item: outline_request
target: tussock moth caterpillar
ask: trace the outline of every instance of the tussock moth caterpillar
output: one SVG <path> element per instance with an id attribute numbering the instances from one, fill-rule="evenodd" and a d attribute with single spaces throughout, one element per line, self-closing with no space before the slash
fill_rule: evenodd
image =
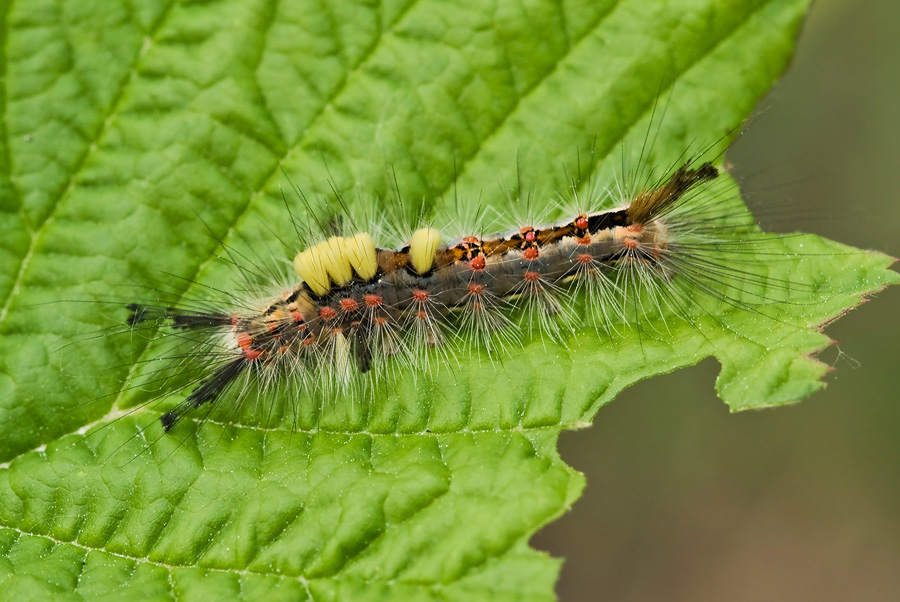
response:
<path id="1" fill-rule="evenodd" d="M 183 390 L 187 396 L 159 418 L 166 433 L 197 409 L 203 419 L 227 396 L 239 405 L 255 390 L 288 387 L 322 404 L 339 395 L 371 401 L 374 383 L 389 386 L 397 371 L 426 372 L 487 356 L 486 370 L 526 338 L 540 337 L 557 343 L 569 335 L 614 339 L 623 327 L 660 336 L 674 318 L 701 331 L 700 322 L 712 322 L 727 332 L 730 327 L 705 306 L 711 301 L 727 311 L 742 311 L 777 324 L 780 320 L 776 303 L 788 301 L 793 290 L 826 296 L 829 285 L 817 276 L 808 281 L 769 275 L 767 263 L 785 260 L 784 236 L 762 234 L 741 204 L 736 184 L 701 153 L 660 171 L 640 166 L 610 182 L 581 182 L 578 175 L 556 205 L 557 215 L 534 217 L 529 195 L 510 198 L 513 212 L 525 213 L 511 229 L 499 216 L 489 220 L 483 211 L 469 226 L 423 221 L 409 227 L 375 222 L 372 228 L 360 227 L 338 193 L 323 217 L 298 221 L 288 203 L 287 209 L 301 244 L 291 259 L 291 275 L 265 276 L 263 266 L 241 267 L 248 294 L 234 294 L 230 303 L 203 299 L 193 303 L 131 303 L 128 323 L 136 332 L 157 331 L 179 344 L 174 356 L 189 378 L 177 381 L 164 396 Z M 279 283 L 260 288 L 254 283 L 268 278 Z M 306 200 L 306 213 L 315 216 L 315 209 Z M 170 380 L 164 369 L 160 382 Z"/>

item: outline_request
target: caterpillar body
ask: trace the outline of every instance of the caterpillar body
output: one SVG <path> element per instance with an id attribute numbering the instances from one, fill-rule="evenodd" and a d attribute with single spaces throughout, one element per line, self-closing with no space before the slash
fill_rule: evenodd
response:
<path id="1" fill-rule="evenodd" d="M 316 398 L 329 398 L 358 388 L 361 376 L 375 382 L 392 366 L 418 371 L 430 368 L 451 340 L 460 339 L 494 357 L 521 340 L 523 326 L 557 340 L 561 331 L 589 324 L 613 337 L 619 322 L 629 320 L 628 305 L 641 312 L 669 309 L 687 320 L 698 295 L 707 295 L 753 310 L 747 299 L 736 300 L 747 283 L 763 285 L 771 291 L 781 284 L 741 265 L 743 247 L 750 245 L 746 219 L 736 219 L 721 190 L 713 190 L 721 171 L 711 163 L 691 159 L 628 195 L 618 191 L 590 192 L 587 207 L 618 204 L 614 209 L 571 211 L 569 217 L 543 224 L 530 223 L 496 234 L 462 236 L 445 241 L 439 229 L 429 226 L 416 228 L 400 248 L 379 247 L 369 232 L 331 232 L 295 255 L 292 261 L 295 284 L 284 287 L 280 294 L 239 303 L 237 308 L 217 309 L 131 303 L 130 328 L 166 326 L 169 334 L 190 346 L 182 360 L 207 362 L 204 374 L 181 388 L 193 387 L 186 398 L 160 417 L 165 431 L 169 431 L 195 409 L 215 406 L 241 377 L 269 384 L 291 378 Z M 573 297 L 584 296 L 584 317 L 572 314 Z"/>

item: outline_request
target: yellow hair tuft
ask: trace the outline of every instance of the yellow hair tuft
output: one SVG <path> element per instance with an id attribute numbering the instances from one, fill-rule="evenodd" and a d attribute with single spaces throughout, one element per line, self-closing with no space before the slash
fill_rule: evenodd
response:
<path id="1" fill-rule="evenodd" d="M 420 275 L 428 272 L 433 266 L 435 255 L 442 241 L 440 233 L 438 230 L 431 228 L 424 228 L 418 230 L 413 233 L 410 243 L 410 260 L 415 271 Z"/>
<path id="2" fill-rule="evenodd" d="M 352 281 L 353 271 L 349 260 L 345 251 L 345 239 L 338 237 L 333 237 L 313 247 L 312 251 L 318 251 L 321 257 L 322 264 L 333 282 L 339 286 L 343 286 L 348 284 Z"/>
<path id="3" fill-rule="evenodd" d="M 330 289 L 330 283 L 326 269 L 322 262 L 321 255 L 315 247 L 301 252 L 296 255 L 293 262 L 294 269 L 297 274 L 316 295 L 322 296 L 328 293 Z"/>
<path id="4" fill-rule="evenodd" d="M 355 271 L 363 280 L 371 280 L 375 275 L 378 269 L 376 250 L 372 237 L 367 233 L 360 233 L 352 238 L 348 238 L 344 239 L 344 247 L 346 255 L 351 265 Z"/>

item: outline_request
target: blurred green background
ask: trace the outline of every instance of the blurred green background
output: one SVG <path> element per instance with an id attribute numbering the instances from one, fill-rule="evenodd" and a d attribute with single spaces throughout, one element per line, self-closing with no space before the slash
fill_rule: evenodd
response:
<path id="1" fill-rule="evenodd" d="M 599 411 L 592 428 L 563 435 L 559 449 L 564 459 L 587 476 L 587 490 L 571 512 L 536 535 L 532 544 L 566 560 L 557 590 L 563 601 L 589 600 L 640 601 L 900 601 L 900 317 L 897 312 L 900 290 L 889 290 L 826 330 L 840 345 L 823 353 L 822 359 L 835 365 L 826 390 L 793 407 L 731 415 L 714 394 L 713 384 L 719 365 L 713 361 L 639 384 Z M 812 7 L 791 69 L 760 106 L 747 131 L 728 154 L 766 225 L 782 231 L 807 230 L 860 247 L 900 256 L 900 2 L 895 0 L 821 0 Z"/>

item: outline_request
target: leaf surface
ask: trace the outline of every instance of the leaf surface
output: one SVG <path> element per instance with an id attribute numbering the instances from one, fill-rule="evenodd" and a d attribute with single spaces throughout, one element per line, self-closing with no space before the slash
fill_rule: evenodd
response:
<path id="1" fill-rule="evenodd" d="M 589 423 L 599 407 L 635 381 L 715 356 L 723 365 L 717 389 L 734 410 L 787 403 L 818 389 L 825 366 L 810 357 L 830 341 L 818 328 L 897 278 L 887 258 L 809 236 L 771 239 L 789 259 L 771 264 L 773 278 L 801 278 L 814 284 L 774 307 L 778 320 L 719 304 L 711 315 L 605 337 L 579 331 L 556 343 L 536 337 L 499 364 L 475 356 L 426 376 L 405 374 L 381 398 L 360 404 L 347 399 L 322 408 L 254 405 L 220 412 L 201 429 L 191 423 L 176 437 L 161 437 L 150 410 L 120 417 L 142 399 L 132 388 L 154 351 L 145 342 L 90 335 L 122 321 L 127 313 L 103 303 L 160 286 L 186 299 L 234 283 L 222 244 L 265 253 L 274 234 L 292 240 L 280 190 L 297 181 L 315 205 L 334 187 L 388 194 L 394 185 L 427 215 L 436 215 L 457 188 L 470 208 L 517 179 L 517 166 L 534 181 L 563 186 L 559 165 L 592 148 L 601 181 L 623 148 L 637 148 L 656 130 L 649 160 L 668 165 L 696 141 L 726 141 L 787 64 L 807 0 L 675 0 L 479 2 L 311 2 L 303 0 L 106 1 L 101 8 L 73 0 L 3 3 L 0 192 L 0 457 L 0 586 L 9 599 L 474 600 L 551 600 L 559 562 L 527 547 L 532 533 L 570 508 L 585 483 L 555 452 L 560 430 Z M 665 97 L 666 117 L 655 130 L 653 113 Z M 266 428 L 273 413 L 286 425 Z"/>

